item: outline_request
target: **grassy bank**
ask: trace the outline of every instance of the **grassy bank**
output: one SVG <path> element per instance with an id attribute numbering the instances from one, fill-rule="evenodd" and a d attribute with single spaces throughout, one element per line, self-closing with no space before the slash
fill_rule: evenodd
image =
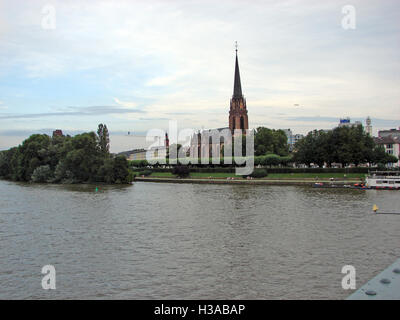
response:
<path id="1" fill-rule="evenodd" d="M 359 173 L 352 173 L 344 175 L 343 173 L 270 173 L 266 179 L 283 179 L 281 180 L 290 179 L 317 179 L 331 179 L 329 178 L 342 179 L 346 178 L 349 179 L 361 179 L 365 177 L 365 174 Z M 240 176 L 238 176 L 233 173 L 203 172 L 193 172 L 189 174 L 191 178 L 229 178 L 227 177 L 243 178 Z M 170 172 L 152 172 L 148 177 L 171 178 L 176 177 Z M 139 171 L 134 171 L 134 174 L 139 175 Z"/>

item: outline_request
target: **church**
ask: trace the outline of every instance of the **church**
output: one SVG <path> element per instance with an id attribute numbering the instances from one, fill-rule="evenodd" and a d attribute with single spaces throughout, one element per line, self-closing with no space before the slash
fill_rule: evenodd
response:
<path id="1" fill-rule="evenodd" d="M 243 95 L 242 91 L 238 59 L 237 46 L 236 44 L 235 72 L 234 75 L 234 81 L 233 94 L 230 100 L 229 120 L 228 121 L 230 126 L 221 128 L 204 130 L 198 132 L 192 137 L 190 147 L 190 154 L 196 158 L 216 156 L 220 156 L 224 145 L 224 140 L 223 133 L 230 133 L 233 138 L 234 130 L 241 129 L 242 134 L 246 134 L 246 130 L 249 128 L 248 121 L 248 113 L 246 104 L 246 100 Z M 213 141 L 212 136 L 214 132 L 220 133 L 218 141 Z M 208 146 L 204 141 L 205 138 L 209 140 Z"/>

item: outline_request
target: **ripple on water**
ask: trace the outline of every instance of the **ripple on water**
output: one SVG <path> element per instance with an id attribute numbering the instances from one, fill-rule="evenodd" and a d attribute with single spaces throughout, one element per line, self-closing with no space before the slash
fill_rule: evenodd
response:
<path id="1" fill-rule="evenodd" d="M 399 210 L 398 194 L 384 191 L 336 190 L 324 190 L 301 187 L 136 183 L 131 186 L 100 186 L 99 192 L 94 192 L 94 185 L 32 185 L 0 181 L 0 280 L 2 287 L 0 298 L 20 299 L 62 298 L 99 299 L 183 299 L 268 299 L 343 298 L 348 294 L 341 289 L 341 267 L 346 264 L 355 265 L 359 283 L 363 283 L 400 256 L 399 220 L 397 216 L 380 216 L 370 213 L 374 202 L 382 209 Z M 41 269 L 44 264 L 53 264 L 57 271 L 57 290 L 48 293 L 40 288 Z"/>

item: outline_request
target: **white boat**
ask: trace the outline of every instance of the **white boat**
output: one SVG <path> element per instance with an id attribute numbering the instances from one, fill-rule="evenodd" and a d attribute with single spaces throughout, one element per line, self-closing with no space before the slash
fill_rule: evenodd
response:
<path id="1" fill-rule="evenodd" d="M 376 172 L 371 172 L 366 178 L 366 182 L 365 184 L 367 188 L 378 189 L 387 189 L 391 190 L 395 189 L 400 190 L 400 171 L 374 171 Z"/>

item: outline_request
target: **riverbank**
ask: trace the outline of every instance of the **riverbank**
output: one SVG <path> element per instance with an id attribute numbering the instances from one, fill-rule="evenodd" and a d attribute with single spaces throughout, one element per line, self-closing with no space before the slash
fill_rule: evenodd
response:
<path id="1" fill-rule="evenodd" d="M 331 182 L 328 180 L 302 179 L 266 179 L 268 178 L 260 179 L 240 179 L 242 178 L 234 179 L 210 178 L 183 178 L 161 177 L 136 177 L 135 181 L 149 182 L 170 183 L 185 183 L 208 184 L 230 184 L 253 185 L 307 185 L 311 186 L 317 182 Z M 350 179 L 348 180 L 338 180 L 333 182 L 333 184 L 338 185 L 346 185 L 351 184 L 360 183 L 359 179 Z"/>
<path id="2" fill-rule="evenodd" d="M 318 172 L 319 173 L 270 173 L 263 179 L 282 179 L 286 180 L 297 179 L 302 180 L 306 179 L 317 180 L 319 179 L 329 181 L 330 179 L 341 180 L 358 180 L 360 181 L 365 178 L 365 173 L 346 173 L 348 174 L 333 172 L 326 172 L 322 173 Z M 194 172 L 190 171 L 190 178 L 229 178 L 242 179 L 242 176 L 237 175 L 233 172 L 216 172 L 212 171 L 208 172 Z M 169 171 L 158 171 L 151 171 L 150 175 L 144 175 L 147 176 L 161 178 L 174 178 L 177 176 Z M 147 170 L 132 170 L 132 174 L 137 176 L 141 176 Z"/>

